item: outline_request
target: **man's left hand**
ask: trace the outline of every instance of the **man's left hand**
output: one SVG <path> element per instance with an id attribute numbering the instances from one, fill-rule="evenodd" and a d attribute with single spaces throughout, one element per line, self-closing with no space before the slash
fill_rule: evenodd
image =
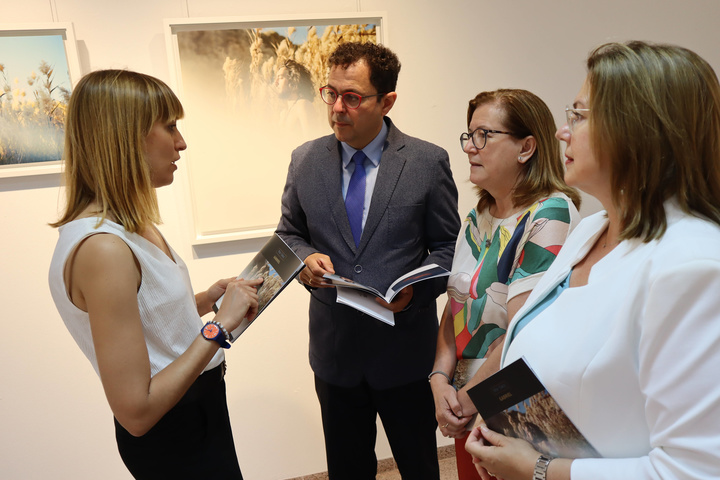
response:
<path id="1" fill-rule="evenodd" d="M 377 303 L 395 313 L 401 312 L 403 310 L 409 305 L 413 297 L 413 288 L 411 284 L 397 293 L 394 299 L 390 304 L 386 302 L 380 298 L 376 298 Z"/>

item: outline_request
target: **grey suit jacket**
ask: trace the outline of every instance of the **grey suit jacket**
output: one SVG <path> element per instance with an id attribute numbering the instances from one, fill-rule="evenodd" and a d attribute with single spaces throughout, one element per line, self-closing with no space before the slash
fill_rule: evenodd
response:
<path id="1" fill-rule="evenodd" d="M 440 147 L 403 134 L 385 117 L 389 129 L 368 214 L 359 247 L 355 246 L 341 192 L 342 165 L 339 141 L 332 134 L 304 144 L 293 152 L 282 200 L 282 215 L 277 232 L 302 259 L 315 252 L 327 254 L 333 263 L 336 273 L 383 291 L 398 277 L 424 264 L 436 263 L 450 270 L 457 234 L 460 227 L 457 204 L 457 190 L 453 180 L 447 152 Z M 446 290 L 445 278 L 425 281 L 414 285 L 414 296 L 409 308 L 395 315 L 396 326 L 390 326 L 336 302 L 336 289 L 316 289 L 311 291 L 310 314 L 310 363 L 316 375 L 327 382 L 346 387 L 356 386 L 364 379 L 374 388 L 390 388 L 422 379 L 429 373 L 434 361 L 438 323 L 435 299 Z"/>

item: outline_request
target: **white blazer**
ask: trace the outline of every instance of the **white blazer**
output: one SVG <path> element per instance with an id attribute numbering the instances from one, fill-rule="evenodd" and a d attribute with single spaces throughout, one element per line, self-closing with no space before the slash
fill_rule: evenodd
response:
<path id="1" fill-rule="evenodd" d="M 714 224 L 683 213 L 673 202 L 667 202 L 668 229 L 660 240 L 644 243 L 637 240 L 624 241 L 593 267 L 586 286 L 566 289 L 550 306 L 522 329 L 511 343 L 504 346 L 503 366 L 523 356 L 578 428 L 605 458 L 574 460 L 571 470 L 571 480 L 720 479 L 720 295 L 720 228 Z M 607 221 L 603 212 L 584 219 L 570 236 L 557 258 L 508 327 L 511 333 L 520 318 L 568 275 L 575 264 L 583 258 L 604 229 Z"/>

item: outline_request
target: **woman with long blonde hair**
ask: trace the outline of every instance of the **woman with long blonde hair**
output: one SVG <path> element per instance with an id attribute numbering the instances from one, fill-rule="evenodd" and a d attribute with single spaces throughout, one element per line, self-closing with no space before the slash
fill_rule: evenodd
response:
<path id="1" fill-rule="evenodd" d="M 204 478 L 241 479 L 225 399 L 223 347 L 229 348 L 230 332 L 246 317 L 251 319 L 257 314 L 257 281 L 219 280 L 206 291 L 194 295 L 186 266 L 155 226 L 161 221 L 154 189 L 171 184 L 185 143 L 175 124 L 183 115 L 182 105 L 170 89 L 158 79 L 138 73 L 121 70 L 94 71 L 81 79 L 72 94 L 67 112 L 65 154 L 66 207 L 59 221 L 51 225 L 59 228 L 59 238 L 50 267 L 49 280 L 53 301 L 71 334 L 98 374 L 115 419 L 116 437 L 122 459 L 135 478 Z M 203 327 L 200 317 L 210 312 L 213 304 L 224 293 L 224 301 L 215 318 Z"/>

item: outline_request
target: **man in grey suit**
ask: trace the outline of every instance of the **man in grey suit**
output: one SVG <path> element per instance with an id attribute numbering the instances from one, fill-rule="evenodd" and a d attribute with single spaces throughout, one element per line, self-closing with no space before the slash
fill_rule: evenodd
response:
<path id="1" fill-rule="evenodd" d="M 277 232 L 308 265 L 298 277 L 310 291 L 310 359 L 321 409 L 329 474 L 331 480 L 375 479 L 377 468 L 375 446 L 377 429 L 376 418 L 379 414 L 401 475 L 411 480 L 439 479 L 433 398 L 427 379 L 433 365 L 438 325 L 435 299 L 446 290 L 445 278 L 428 280 L 404 288 L 390 304 L 378 299 L 380 304 L 394 312 L 396 326 L 390 326 L 336 301 L 336 291 L 325 283 L 322 275 L 333 272 L 384 292 L 396 278 L 422 265 L 434 263 L 450 269 L 459 227 L 456 190 L 446 150 L 401 133 L 387 116 L 397 98 L 395 90 L 400 64 L 395 54 L 385 47 L 372 44 L 347 43 L 339 46 L 330 58 L 329 84 L 321 89 L 321 96 L 328 105 L 328 118 L 334 134 L 304 144 L 293 152 L 282 200 L 282 216 Z"/>

